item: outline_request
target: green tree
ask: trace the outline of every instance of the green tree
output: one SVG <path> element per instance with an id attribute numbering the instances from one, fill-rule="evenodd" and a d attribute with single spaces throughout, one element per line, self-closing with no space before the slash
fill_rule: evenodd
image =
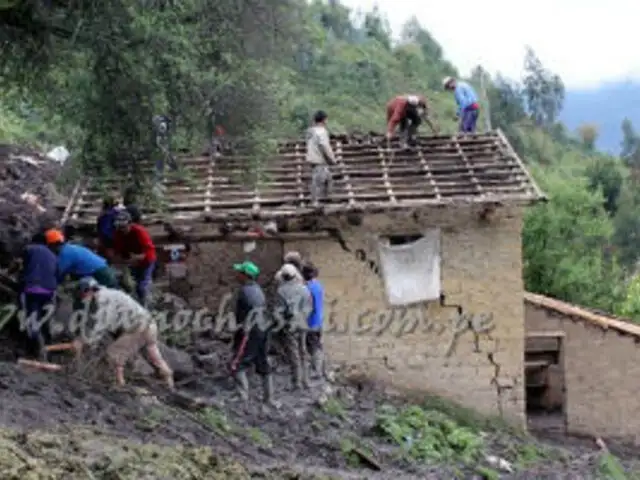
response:
<path id="1" fill-rule="evenodd" d="M 604 209 L 602 196 L 591 191 L 585 179 L 577 178 L 569 171 L 559 169 L 554 172 L 539 173 L 542 184 L 551 200 L 548 204 L 538 206 L 529 210 L 523 234 L 524 274 L 526 289 L 561 298 L 570 302 L 613 311 L 620 297 L 616 289 L 621 280 L 621 272 L 616 263 L 607 253 L 613 234 L 612 223 Z"/>
<path id="2" fill-rule="evenodd" d="M 549 126 L 554 123 L 562 109 L 565 93 L 564 85 L 560 77 L 546 69 L 531 48 L 527 47 L 524 65 L 525 75 L 523 80 L 524 88 L 528 109 L 534 122 L 540 126 Z"/>
<path id="3" fill-rule="evenodd" d="M 596 124 L 586 123 L 581 125 L 578 129 L 578 134 L 585 148 L 589 151 L 594 151 L 598 135 L 598 128 Z"/>
<path id="4" fill-rule="evenodd" d="M 588 182 L 589 187 L 593 192 L 600 191 L 604 197 L 604 202 L 603 206 L 610 216 L 614 216 L 617 213 L 619 200 L 623 186 L 623 172 L 620 164 L 615 158 L 597 156 L 587 166 L 585 172 Z"/>

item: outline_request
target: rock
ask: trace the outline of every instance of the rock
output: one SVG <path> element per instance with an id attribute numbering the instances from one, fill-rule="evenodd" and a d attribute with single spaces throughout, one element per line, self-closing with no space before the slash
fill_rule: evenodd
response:
<path id="1" fill-rule="evenodd" d="M 514 469 L 510 462 L 502 458 L 496 456 L 488 455 L 485 460 L 493 467 L 501 470 L 508 473 L 513 473 Z"/>
<path id="2" fill-rule="evenodd" d="M 217 353 L 212 353 L 207 355 L 199 355 L 197 358 L 200 365 L 202 369 L 209 373 L 213 373 L 220 370 L 222 368 L 224 368 L 224 363 L 219 354 Z"/>
<path id="3" fill-rule="evenodd" d="M 195 371 L 195 365 L 190 355 L 184 351 L 164 345 L 163 343 L 159 343 L 160 351 L 163 357 L 173 371 L 175 380 L 178 380 L 193 375 Z M 133 372 L 140 375 L 152 375 L 155 373 L 153 367 L 143 358 L 139 357 L 133 362 Z"/>

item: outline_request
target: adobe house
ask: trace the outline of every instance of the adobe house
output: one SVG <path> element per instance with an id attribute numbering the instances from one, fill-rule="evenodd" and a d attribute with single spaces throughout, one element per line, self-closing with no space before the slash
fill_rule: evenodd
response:
<path id="1" fill-rule="evenodd" d="M 527 379 L 528 399 L 531 407 L 561 414 L 565 428 L 569 433 L 616 438 L 626 441 L 637 441 L 640 431 L 638 384 L 640 369 L 637 359 L 640 352 L 640 329 L 638 325 L 537 294 L 525 293 L 528 374 Z"/>
<path id="2" fill-rule="evenodd" d="M 334 169 L 334 191 L 322 214 L 310 207 L 307 188 L 311 170 L 305 163 L 305 144 L 302 140 L 279 143 L 278 152 L 255 168 L 253 158 L 238 153 L 180 160 L 192 179 L 188 182 L 166 181 L 167 210 L 161 214 L 148 207 L 144 217 L 162 250 L 169 241 L 157 224 L 163 221 L 182 228 L 191 246 L 179 279 L 163 278 L 162 283 L 181 282 L 192 306 L 218 312 L 221 298 L 235 287 L 231 264 L 249 257 L 262 268 L 261 282 L 270 290 L 284 251 L 297 250 L 318 266 L 327 294 L 326 344 L 331 360 L 398 388 L 438 393 L 486 413 L 497 414 L 522 424 L 525 420 L 524 358 L 524 323 L 521 236 L 524 207 L 544 198 L 501 131 L 460 137 L 421 137 L 417 149 L 403 152 L 395 141 L 389 150 L 383 136 L 334 136 L 332 141 L 339 163 Z M 91 180 L 80 186 L 67 211 L 66 220 L 78 226 L 94 224 L 98 210 L 99 192 Z M 279 232 L 262 237 L 240 232 L 272 220 L 277 222 Z M 109 189 L 123 183 L 124 178 L 100 184 Z"/>

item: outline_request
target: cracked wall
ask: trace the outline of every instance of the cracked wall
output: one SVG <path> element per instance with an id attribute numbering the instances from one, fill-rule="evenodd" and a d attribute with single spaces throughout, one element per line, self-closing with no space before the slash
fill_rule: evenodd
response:
<path id="1" fill-rule="evenodd" d="M 497 414 L 521 425 L 525 424 L 524 369 L 524 323 L 521 248 L 522 210 L 501 208 L 489 224 L 479 222 L 477 213 L 469 209 L 434 209 L 417 218 L 407 214 L 365 216 L 362 225 L 355 227 L 333 220 L 331 226 L 338 230 L 342 243 L 334 239 L 302 240 L 285 242 L 285 250 L 299 250 L 319 267 L 328 302 L 333 302 L 331 318 L 327 318 L 326 347 L 333 362 L 343 363 L 369 376 L 399 388 L 438 394 L 488 414 Z M 382 323 L 389 320 L 382 278 L 375 272 L 377 256 L 373 235 L 413 235 L 431 227 L 441 227 L 442 279 L 445 306 L 433 301 L 421 308 L 396 309 L 391 328 L 364 328 L 364 323 Z M 407 329 L 399 324 L 413 317 L 412 328 Z M 346 324 L 353 326 L 345 333 Z"/>
<path id="2" fill-rule="evenodd" d="M 565 417 L 568 431 L 572 433 L 608 437 L 618 437 L 627 440 L 636 440 L 640 435 L 640 418 L 637 413 L 640 409 L 640 398 L 637 387 L 640 376 L 640 364 L 637 360 L 640 355 L 639 339 L 633 335 L 624 334 L 612 329 L 606 330 L 585 320 L 548 309 L 525 301 L 526 323 L 526 331 L 559 331 L 564 332 Z"/>

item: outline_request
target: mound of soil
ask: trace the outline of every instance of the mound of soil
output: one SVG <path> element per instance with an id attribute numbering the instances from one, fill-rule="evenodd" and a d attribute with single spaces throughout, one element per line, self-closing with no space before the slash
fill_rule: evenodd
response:
<path id="1" fill-rule="evenodd" d="M 134 386 L 119 390 L 81 378 L 75 373 L 40 373 L 21 369 L 10 363 L 0 363 L 0 385 L 3 407 L 0 411 L 0 426 L 10 430 L 0 431 L 0 478 L 29 478 L 44 479 L 81 478 L 164 479 L 237 478 L 374 479 L 403 478 L 410 479 L 479 478 L 476 467 L 454 462 L 425 464 L 408 458 L 402 447 L 375 434 L 376 415 L 382 405 L 406 405 L 407 401 L 369 384 L 327 384 L 317 380 L 308 391 L 297 393 L 289 390 L 290 380 L 286 366 L 279 366 L 275 384 L 281 409 L 265 411 L 260 406 L 260 384 L 256 377 L 251 378 L 251 401 L 247 404 L 240 402 L 233 391 L 233 385 L 222 369 L 225 345 L 215 346 L 217 353 L 209 353 L 191 377 L 178 382 L 180 394 L 170 394 L 150 377 L 127 376 Z M 532 438 L 485 426 L 479 426 L 486 456 L 505 459 L 513 465 L 514 472 L 501 472 L 497 478 L 598 478 L 599 450 L 592 444 L 561 440 L 561 444 L 545 444 Z M 357 445 L 379 464 L 379 471 L 347 451 L 349 444 Z M 635 461 L 631 458 L 624 463 L 630 469 Z M 520 452 L 539 452 L 524 456 Z"/>
<path id="2" fill-rule="evenodd" d="M 37 232 L 55 224 L 59 217 L 59 207 L 64 206 L 66 200 L 55 188 L 54 183 L 63 169 L 59 164 L 48 159 L 41 153 L 29 148 L 10 145 L 0 145 L 0 267 L 7 267 L 23 245 Z"/>

